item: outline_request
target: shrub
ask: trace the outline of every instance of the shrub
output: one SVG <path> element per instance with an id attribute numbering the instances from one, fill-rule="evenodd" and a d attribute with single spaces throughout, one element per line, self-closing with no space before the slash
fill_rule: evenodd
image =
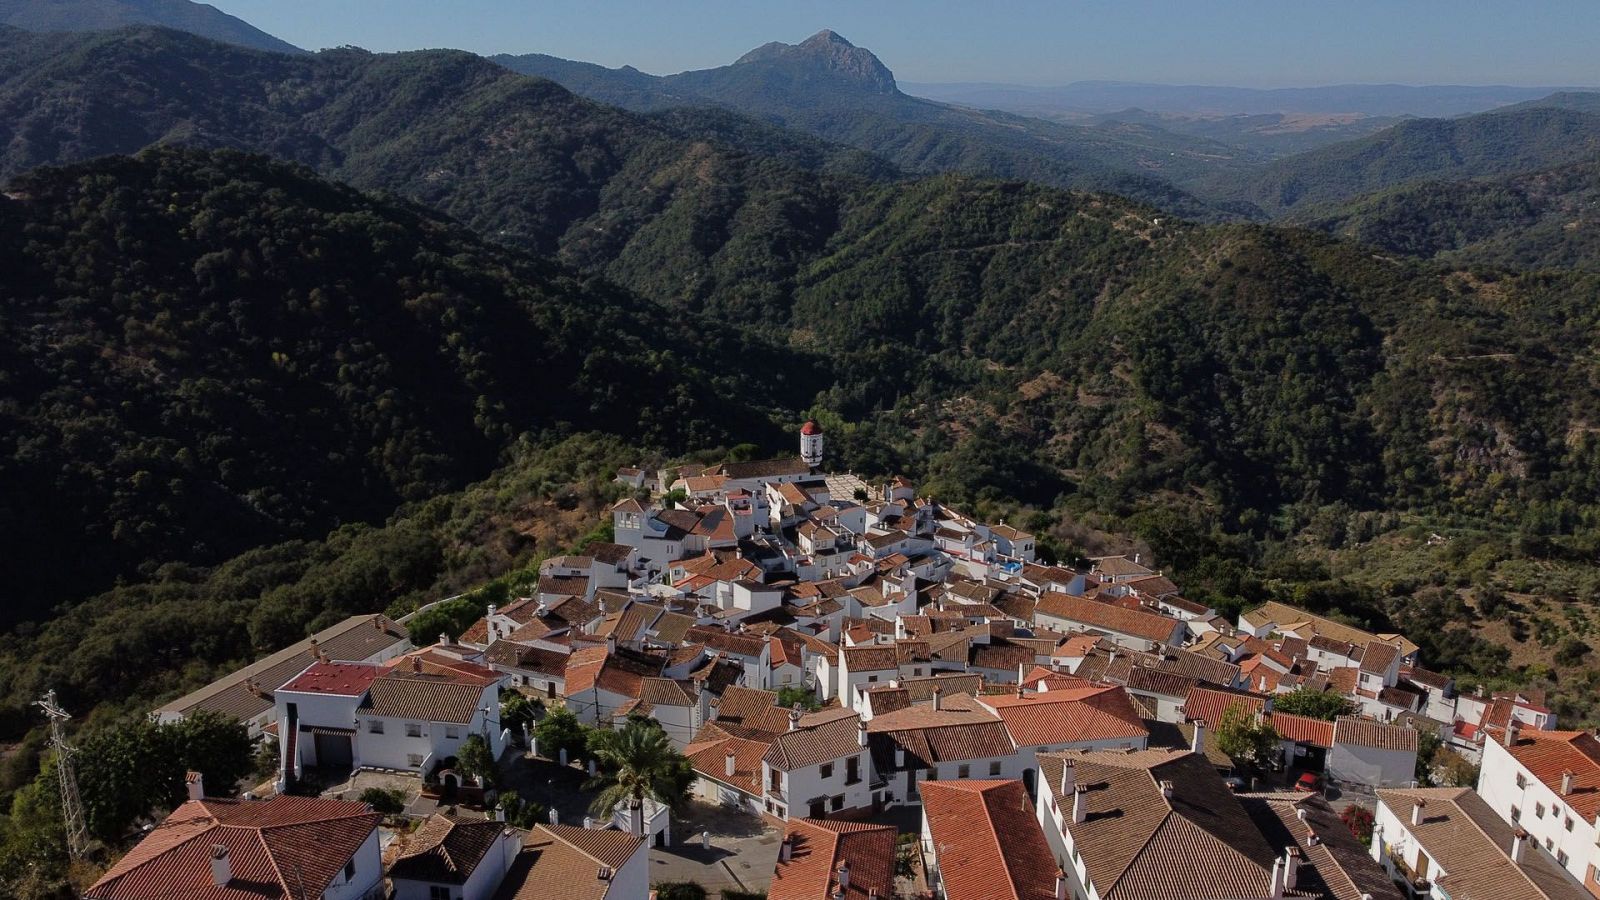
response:
<path id="1" fill-rule="evenodd" d="M 366 789 L 359 795 L 358 800 L 372 807 L 374 811 L 386 815 L 399 815 L 405 810 L 405 792 L 395 788 L 389 788 L 371 787 Z"/>
<path id="2" fill-rule="evenodd" d="M 663 882 L 652 886 L 658 900 L 707 900 L 708 894 L 704 887 L 694 882 Z"/>

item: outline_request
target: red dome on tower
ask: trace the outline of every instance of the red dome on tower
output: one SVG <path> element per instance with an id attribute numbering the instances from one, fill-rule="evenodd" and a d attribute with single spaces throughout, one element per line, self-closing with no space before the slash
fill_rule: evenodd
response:
<path id="1" fill-rule="evenodd" d="M 801 428 L 801 435 L 814 435 L 822 433 L 822 427 L 814 420 L 807 420 Z"/>

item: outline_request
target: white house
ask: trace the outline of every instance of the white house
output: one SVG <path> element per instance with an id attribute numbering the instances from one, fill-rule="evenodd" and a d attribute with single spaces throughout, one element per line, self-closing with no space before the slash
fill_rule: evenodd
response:
<path id="1" fill-rule="evenodd" d="M 519 900 L 646 900 L 650 896 L 648 847 L 644 839 L 614 828 L 586 828 L 554 824 L 534 826 L 522 838 L 521 847 L 505 879 L 499 896 Z"/>
<path id="2" fill-rule="evenodd" d="M 1544 731 L 1513 726 L 1503 731 L 1501 740 L 1485 740 L 1477 789 L 1484 802 L 1509 824 L 1527 830 L 1534 845 L 1575 878 L 1600 896 L 1600 845 L 1600 741 L 1587 731 Z"/>
<path id="3" fill-rule="evenodd" d="M 521 836 L 513 829 L 495 820 L 463 819 L 435 813 L 416 830 L 399 838 L 400 846 L 388 873 L 394 887 L 393 900 L 489 900 L 500 886 L 516 859 L 522 845 Z"/>
<path id="4" fill-rule="evenodd" d="M 820 819 L 836 813 L 858 811 L 882 804 L 884 797 L 872 793 L 872 768 L 865 722 L 847 710 L 831 709 L 804 717 L 792 713 L 790 730 L 774 738 L 762 761 L 763 809 L 778 818 L 805 817 Z"/>

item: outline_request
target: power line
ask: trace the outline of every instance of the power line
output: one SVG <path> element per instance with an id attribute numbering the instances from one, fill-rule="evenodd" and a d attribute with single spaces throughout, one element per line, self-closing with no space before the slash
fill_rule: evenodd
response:
<path id="1" fill-rule="evenodd" d="M 55 691 L 51 688 L 35 705 L 41 707 L 50 720 L 50 745 L 55 749 L 58 778 L 60 782 L 62 809 L 67 838 L 69 855 L 75 859 L 82 859 L 87 853 L 87 831 L 84 814 L 76 780 L 73 760 L 76 750 L 66 742 L 64 723 L 72 717 L 58 704 Z"/>

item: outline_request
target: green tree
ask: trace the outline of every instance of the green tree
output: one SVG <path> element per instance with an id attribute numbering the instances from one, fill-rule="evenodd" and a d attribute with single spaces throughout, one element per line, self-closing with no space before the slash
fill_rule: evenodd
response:
<path id="1" fill-rule="evenodd" d="M 1226 708 L 1215 731 L 1217 746 L 1237 764 L 1245 767 L 1262 768 L 1271 763 L 1279 751 L 1279 736 L 1265 716 L 1259 717 L 1242 704 L 1235 703 Z"/>
<path id="2" fill-rule="evenodd" d="M 69 886 L 65 831 L 60 811 L 58 785 L 53 754 L 46 757 L 43 767 L 33 782 L 22 787 L 13 796 L 8 815 L 0 815 L 0 896 L 46 900 L 70 900 L 78 895 Z"/>
<path id="3" fill-rule="evenodd" d="M 408 623 L 408 631 L 412 643 L 418 646 L 427 646 L 435 643 L 441 634 L 447 635 L 452 639 L 458 638 L 464 631 L 485 614 L 485 607 L 470 598 L 463 597 L 442 602 L 417 613 Z"/>
<path id="4" fill-rule="evenodd" d="M 573 712 L 565 709 L 553 709 L 535 726 L 534 735 L 539 754 L 548 759 L 559 759 L 561 749 L 568 750 L 569 761 L 576 758 L 587 750 L 588 741 L 586 728 Z"/>
<path id="5" fill-rule="evenodd" d="M 512 691 L 507 693 L 502 701 L 500 719 L 502 727 L 508 729 L 520 740 L 524 726 L 532 723 L 540 706 L 521 692 Z"/>
<path id="6" fill-rule="evenodd" d="M 142 719 L 96 731 L 81 742 L 75 765 L 88 828 L 98 837 L 109 842 L 119 842 L 135 822 L 155 809 L 172 807 L 181 796 L 186 765 L 175 753 L 162 728 L 150 720 Z"/>
<path id="7" fill-rule="evenodd" d="M 165 743 L 177 756 L 184 768 L 202 773 L 207 794 L 211 796 L 234 796 L 240 783 L 253 773 L 255 766 L 254 754 L 256 746 L 244 724 L 213 711 L 202 711 L 160 728 Z"/>
<path id="8" fill-rule="evenodd" d="M 607 817 L 619 806 L 638 807 L 648 797 L 672 809 L 682 808 L 694 777 L 691 765 L 673 746 L 665 731 L 656 723 L 629 721 L 623 728 L 614 731 L 594 730 L 589 737 L 590 751 L 601 772 L 587 783 L 584 788 L 599 790 L 589 808 L 595 815 Z"/>
<path id="9" fill-rule="evenodd" d="M 396 788 L 371 787 L 366 789 L 359 795 L 358 800 L 371 806 L 375 812 L 392 816 L 404 812 L 405 806 L 405 792 Z"/>
<path id="10" fill-rule="evenodd" d="M 457 752 L 457 768 L 461 773 L 477 778 L 483 786 L 492 787 L 498 783 L 499 777 L 498 765 L 488 742 L 480 734 L 471 734 L 463 741 Z"/>
<path id="11" fill-rule="evenodd" d="M 813 712 L 822 709 L 822 704 L 815 694 L 801 686 L 787 685 L 780 688 L 777 693 L 777 703 L 784 708 L 792 708 L 797 704 L 806 710 Z"/>
<path id="12" fill-rule="evenodd" d="M 1333 691 L 1318 691 L 1304 688 L 1273 697 L 1273 707 L 1275 711 L 1305 716 L 1330 721 L 1347 714 L 1352 710 L 1352 703 Z"/>

